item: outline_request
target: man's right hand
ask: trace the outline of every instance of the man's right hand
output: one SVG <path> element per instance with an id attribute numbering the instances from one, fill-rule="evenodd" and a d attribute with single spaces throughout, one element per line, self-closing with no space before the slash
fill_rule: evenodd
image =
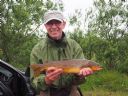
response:
<path id="1" fill-rule="evenodd" d="M 59 76 L 63 73 L 63 69 L 54 67 L 50 67 L 46 70 L 46 74 L 45 81 L 47 85 L 51 85 L 55 80 L 59 78 Z"/>

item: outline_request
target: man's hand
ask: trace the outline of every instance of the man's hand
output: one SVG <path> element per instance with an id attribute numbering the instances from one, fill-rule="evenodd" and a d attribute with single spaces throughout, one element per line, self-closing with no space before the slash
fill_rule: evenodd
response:
<path id="1" fill-rule="evenodd" d="M 93 70 L 90 68 L 82 68 L 78 74 L 80 77 L 85 77 L 89 75 L 93 74 Z"/>
<path id="2" fill-rule="evenodd" d="M 57 79 L 59 78 L 59 77 L 63 72 L 64 71 L 60 68 L 53 67 L 49 67 L 46 71 L 46 75 L 45 80 L 46 84 L 50 85 L 51 84 Z"/>

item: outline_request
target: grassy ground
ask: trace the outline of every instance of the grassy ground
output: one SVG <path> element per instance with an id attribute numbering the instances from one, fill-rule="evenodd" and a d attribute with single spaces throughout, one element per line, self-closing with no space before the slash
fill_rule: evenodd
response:
<path id="1" fill-rule="evenodd" d="M 83 92 L 84 96 L 128 96 L 128 75 L 119 73 L 120 72 L 112 71 L 103 71 L 105 72 L 101 72 L 97 74 L 95 74 L 91 76 L 87 77 L 87 81 L 83 84 L 81 86 L 82 94 Z"/>
<path id="2" fill-rule="evenodd" d="M 92 91 L 83 91 L 81 92 L 85 95 L 83 96 L 128 96 L 128 92 L 124 92 L 118 91 L 114 92 L 113 90 L 113 92 L 111 91 L 100 89 L 96 89 Z"/>

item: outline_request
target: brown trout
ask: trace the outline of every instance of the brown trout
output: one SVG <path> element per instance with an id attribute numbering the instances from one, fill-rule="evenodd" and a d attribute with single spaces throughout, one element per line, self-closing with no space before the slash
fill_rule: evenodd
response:
<path id="1" fill-rule="evenodd" d="M 47 63 L 39 64 L 31 64 L 30 66 L 34 72 L 34 77 L 40 76 L 38 75 L 40 74 L 46 70 L 49 68 L 47 67 L 53 67 L 62 68 L 63 69 L 63 73 L 79 73 L 81 68 L 85 68 L 89 67 L 90 68 L 94 71 L 98 71 L 102 69 L 102 67 L 97 63 L 93 61 L 84 59 L 85 60 L 81 59 L 74 59 L 70 60 L 66 60 L 56 61 L 52 61 Z"/>

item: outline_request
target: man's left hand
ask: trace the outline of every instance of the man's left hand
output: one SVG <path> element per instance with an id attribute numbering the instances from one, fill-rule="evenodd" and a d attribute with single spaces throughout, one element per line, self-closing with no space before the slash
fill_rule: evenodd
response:
<path id="1" fill-rule="evenodd" d="M 93 74 L 93 70 L 90 68 L 82 68 L 78 74 L 80 77 L 85 77 L 90 75 Z"/>

